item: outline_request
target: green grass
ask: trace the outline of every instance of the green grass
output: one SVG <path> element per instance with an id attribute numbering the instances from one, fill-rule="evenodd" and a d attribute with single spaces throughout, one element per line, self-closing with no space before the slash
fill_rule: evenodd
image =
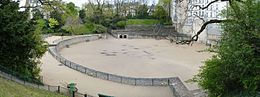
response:
<path id="1" fill-rule="evenodd" d="M 72 34 L 77 35 L 88 34 L 92 33 L 94 28 L 90 26 L 91 27 L 84 25 L 73 25 L 72 28 L 72 30 L 70 26 L 64 26 L 63 29 L 65 29 L 70 32 L 72 32 Z"/>
<path id="2" fill-rule="evenodd" d="M 97 24 L 92 24 L 91 23 L 87 24 L 76 25 L 70 26 L 65 26 L 62 28 L 70 32 L 71 34 L 76 35 L 92 34 L 95 33 L 103 33 L 107 31 L 107 28 L 101 25 Z"/>
<path id="3" fill-rule="evenodd" d="M 5 80 L 7 79 L 0 78 L 0 97 L 67 97 L 56 93 L 55 93 L 44 90 L 39 89 L 25 86 L 22 85 L 11 81 Z"/>
<path id="4" fill-rule="evenodd" d="M 159 20 L 151 19 L 128 19 L 126 24 L 129 25 L 152 25 L 160 23 L 160 21 Z"/>

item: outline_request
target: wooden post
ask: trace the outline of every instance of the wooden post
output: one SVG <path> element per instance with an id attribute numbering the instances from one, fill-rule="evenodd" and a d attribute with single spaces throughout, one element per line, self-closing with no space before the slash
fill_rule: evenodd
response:
<path id="1" fill-rule="evenodd" d="M 60 93 L 60 86 L 58 86 L 58 93 Z"/>

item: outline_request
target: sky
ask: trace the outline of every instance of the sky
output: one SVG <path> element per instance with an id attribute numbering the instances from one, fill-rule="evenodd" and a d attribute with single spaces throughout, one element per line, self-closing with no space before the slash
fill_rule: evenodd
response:
<path id="1" fill-rule="evenodd" d="M 69 2 L 73 2 L 76 6 L 81 7 L 83 6 L 81 5 L 85 3 L 89 1 L 87 0 L 61 0 L 64 1 L 68 3 Z M 150 6 L 153 2 L 157 3 L 159 1 L 157 0 L 146 0 L 150 3 L 149 4 Z"/>
<path id="2" fill-rule="evenodd" d="M 89 1 L 87 0 L 61 0 L 66 2 L 68 2 L 66 3 L 73 2 L 76 6 L 81 7 L 83 6 L 81 5 L 85 3 Z M 153 2 L 157 3 L 159 1 L 157 0 L 147 0 L 149 4 L 149 5 L 153 4 Z M 24 6 L 25 5 L 25 1 L 27 0 L 20 0 L 20 6 Z"/>

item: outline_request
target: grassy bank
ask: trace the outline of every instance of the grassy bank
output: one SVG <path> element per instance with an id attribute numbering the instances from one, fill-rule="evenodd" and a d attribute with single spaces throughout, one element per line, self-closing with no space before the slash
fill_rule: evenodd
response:
<path id="1" fill-rule="evenodd" d="M 33 88 L 21 85 L 17 83 L 11 81 L 5 80 L 7 79 L 0 78 L 0 97 L 67 97 L 65 96 L 51 92 L 45 90 L 41 90 L 36 88 Z"/>
<path id="2" fill-rule="evenodd" d="M 160 21 L 155 19 L 129 19 L 126 21 L 121 21 L 117 22 L 116 26 L 120 28 L 123 28 L 128 25 L 154 25 L 160 23 Z"/>
<path id="3" fill-rule="evenodd" d="M 127 20 L 127 23 L 125 24 L 130 25 L 152 25 L 160 23 L 159 20 L 151 19 L 131 19 Z"/>

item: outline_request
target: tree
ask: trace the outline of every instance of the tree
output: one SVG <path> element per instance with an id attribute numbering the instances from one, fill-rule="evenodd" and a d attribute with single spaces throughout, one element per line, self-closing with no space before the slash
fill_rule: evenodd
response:
<path id="1" fill-rule="evenodd" d="M 157 19 L 161 20 L 162 22 L 166 22 L 167 20 L 167 15 L 168 17 L 166 10 L 163 10 L 165 9 L 161 6 L 159 6 L 157 5 L 154 12 L 153 13 L 153 17 L 155 17 Z"/>
<path id="2" fill-rule="evenodd" d="M 136 17 L 140 19 L 144 19 L 148 17 L 149 15 L 148 10 L 148 6 L 145 4 L 141 5 L 139 5 L 136 12 Z"/>
<path id="3" fill-rule="evenodd" d="M 20 74 L 28 77 L 39 78 L 39 74 L 40 70 L 38 64 L 40 64 L 40 60 L 43 55 L 47 49 L 45 45 L 43 44 L 45 43 L 41 38 L 40 27 L 38 30 L 34 30 L 36 26 L 34 22 L 29 21 L 28 18 L 29 15 L 27 10 L 23 12 L 18 11 L 19 9 L 19 3 L 9 0 L 1 0 L 0 5 L 0 29 L 0 61 L 0 65 L 17 72 Z"/>
<path id="4" fill-rule="evenodd" d="M 83 23 L 86 23 L 86 14 L 85 9 L 81 9 L 79 12 L 79 16 Z"/>
<path id="5" fill-rule="evenodd" d="M 197 76 L 195 76 L 194 81 L 199 83 L 200 86 L 208 92 L 210 97 L 256 97 L 260 96 L 260 16 L 259 12 L 260 8 L 260 2 L 256 0 L 240 0 L 234 1 L 230 0 L 230 7 L 223 13 L 228 21 L 222 22 L 223 23 L 222 27 L 224 30 L 220 44 L 217 48 L 217 54 L 211 59 L 205 62 L 205 65 Z"/>

